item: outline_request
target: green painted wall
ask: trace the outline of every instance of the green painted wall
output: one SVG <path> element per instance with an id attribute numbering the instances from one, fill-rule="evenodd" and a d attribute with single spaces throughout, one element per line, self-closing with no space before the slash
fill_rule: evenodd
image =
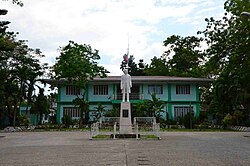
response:
<path id="1" fill-rule="evenodd" d="M 158 95 L 157 97 L 166 102 L 165 109 L 168 114 L 169 119 L 173 119 L 174 115 L 173 114 L 173 110 L 174 106 L 183 105 L 188 106 L 191 104 L 194 108 L 196 117 L 199 117 L 200 113 L 199 89 L 199 86 L 196 84 L 191 84 L 190 94 L 188 95 L 176 95 L 175 84 L 169 84 L 169 83 L 163 85 L 163 91 L 164 89 L 163 95 Z M 108 95 L 102 96 L 94 96 L 93 93 L 93 85 L 88 85 L 87 89 L 86 98 L 90 103 L 91 107 L 91 109 L 97 105 L 98 103 L 102 103 L 103 105 L 107 105 L 120 104 L 121 100 L 113 100 L 113 95 L 116 94 L 116 84 L 108 84 L 109 91 Z M 58 89 L 58 93 L 57 118 L 57 122 L 61 123 L 62 113 L 63 107 L 66 106 L 73 105 L 72 101 L 75 96 L 73 97 L 65 97 L 65 88 L 59 86 Z M 144 99 L 151 99 L 151 98 L 148 93 L 148 85 L 150 84 L 144 84 L 140 86 L 140 92 L 143 92 Z M 130 100 L 131 103 L 137 103 L 142 102 L 142 100 Z"/>

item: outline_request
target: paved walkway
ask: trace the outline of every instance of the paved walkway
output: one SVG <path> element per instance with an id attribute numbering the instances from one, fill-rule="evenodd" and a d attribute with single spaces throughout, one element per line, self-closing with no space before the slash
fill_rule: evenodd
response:
<path id="1" fill-rule="evenodd" d="M 95 166 L 136 166 L 151 165 L 162 166 L 187 165 L 194 166 L 206 165 L 227 166 L 250 165 L 250 132 L 167 132 L 161 133 L 162 140 L 137 140 L 131 139 L 121 140 L 89 140 L 89 132 L 18 132 L 16 133 L 0 133 L 0 165 L 10 165 L 14 166 L 25 165 L 72 165 Z"/>

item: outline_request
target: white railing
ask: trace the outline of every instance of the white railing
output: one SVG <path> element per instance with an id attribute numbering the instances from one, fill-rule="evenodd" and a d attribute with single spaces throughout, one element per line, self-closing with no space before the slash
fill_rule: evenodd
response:
<path id="1" fill-rule="evenodd" d="M 99 130 L 100 132 L 99 127 L 99 122 L 95 122 L 97 123 L 93 123 L 90 128 L 90 139 L 94 139 L 92 138 L 96 136 L 99 135 Z"/>
<path id="2" fill-rule="evenodd" d="M 143 100 L 144 99 L 144 95 L 141 93 L 130 93 L 129 96 L 130 96 L 130 100 Z M 117 93 L 119 94 L 113 94 L 110 99 L 113 100 L 122 100 L 122 93 Z"/>
<path id="3" fill-rule="evenodd" d="M 159 135 L 160 129 L 160 123 L 154 123 L 153 126 L 153 132 L 155 136 L 159 139 L 160 139 L 160 133 Z"/>
<path id="4" fill-rule="evenodd" d="M 119 123 L 120 119 L 120 117 L 101 117 L 100 120 L 102 123 L 115 123 L 115 122 Z"/>
<path id="5" fill-rule="evenodd" d="M 245 132 L 250 132 L 250 127 L 240 126 L 231 126 L 232 131 L 233 130 Z"/>
<path id="6" fill-rule="evenodd" d="M 134 120 L 135 124 L 126 126 L 131 129 L 133 130 L 131 131 L 130 129 L 129 133 L 119 133 L 120 131 L 119 121 L 119 117 L 109 117 L 105 117 L 102 122 L 102 125 L 100 122 L 94 123 L 91 125 L 90 132 L 90 139 L 98 135 L 106 135 L 107 138 L 110 138 L 117 139 L 118 134 L 119 135 L 125 134 L 130 134 L 135 135 L 132 137 L 138 139 L 141 137 L 142 139 L 142 136 L 147 138 L 147 135 L 153 135 L 159 139 L 160 139 L 160 124 L 158 123 L 156 123 L 155 117 L 135 117 Z"/>
<path id="7" fill-rule="evenodd" d="M 154 117 L 134 117 L 134 125 L 137 123 L 141 124 L 139 123 L 146 124 L 151 124 L 156 123 L 156 118 Z"/>

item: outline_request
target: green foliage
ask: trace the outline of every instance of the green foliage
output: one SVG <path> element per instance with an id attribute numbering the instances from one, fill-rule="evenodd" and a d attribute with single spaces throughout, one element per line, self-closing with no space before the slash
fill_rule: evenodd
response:
<path id="1" fill-rule="evenodd" d="M 69 125 L 73 125 L 73 121 L 71 117 L 68 115 L 66 115 L 62 117 L 62 123 L 68 128 L 71 126 Z"/>
<path id="2" fill-rule="evenodd" d="M 145 74 L 147 75 L 170 76 L 179 76 L 198 77 L 202 77 L 207 75 L 204 71 L 204 67 L 205 57 L 204 50 L 201 49 L 201 43 L 204 39 L 193 36 L 183 37 L 177 35 L 173 35 L 169 37 L 163 42 L 167 50 L 164 53 L 160 58 L 155 57 L 151 60 L 151 64 L 146 66 L 145 70 Z"/>
<path id="3" fill-rule="evenodd" d="M 224 118 L 223 120 L 223 124 L 224 126 L 228 126 L 233 124 L 233 116 L 232 116 L 229 114 L 227 114 Z"/>
<path id="4" fill-rule="evenodd" d="M 161 58 L 153 57 L 153 59 L 151 59 L 151 63 L 150 65 L 146 65 L 145 69 L 145 73 L 146 75 L 159 76 L 169 76 L 170 74 L 170 69 L 169 64 L 168 64 L 166 59 L 165 58 Z"/>
<path id="5" fill-rule="evenodd" d="M 119 117 L 120 116 L 120 112 L 119 108 L 114 106 L 112 110 L 109 110 L 104 113 L 104 116 L 107 117 Z"/>
<path id="6" fill-rule="evenodd" d="M 47 68 L 47 64 L 42 64 L 38 58 L 42 57 L 41 53 L 29 48 L 25 41 L 21 40 L 17 40 L 16 37 L 17 33 L 10 32 L 6 32 L 6 23 L 1 25 L 1 21 L 0 30 L 0 95 L 1 93 L 0 111 L 6 108 L 7 116 L 9 116 L 12 122 L 12 125 L 15 125 L 16 118 L 17 112 L 17 106 L 25 100 L 27 100 L 30 105 L 33 101 L 32 96 L 34 90 L 34 86 L 37 86 L 36 82 L 40 80 L 37 78 L 44 74 L 44 70 Z M 0 117 L 1 120 L 4 117 Z M 2 15 L 4 12 L 1 12 Z M 5 15 L 7 12 L 5 11 Z"/>
<path id="7" fill-rule="evenodd" d="M 225 10 L 227 11 L 224 16 L 221 20 L 215 20 L 214 18 L 206 19 L 207 27 L 201 34 L 204 34 L 205 40 L 210 47 L 205 51 L 209 58 L 209 60 L 206 65 L 206 71 L 217 78 L 213 85 L 214 88 L 211 94 L 209 109 L 216 114 L 223 114 L 222 118 L 228 114 L 233 114 L 235 110 L 243 108 L 249 113 L 250 107 L 250 86 L 248 83 L 250 80 L 250 55 L 249 51 L 250 45 L 249 39 L 250 33 L 250 22 L 247 18 L 240 17 L 240 13 L 244 11 L 250 11 L 250 4 L 248 0 L 236 1 L 238 0 L 227 0 L 225 3 Z M 238 124 L 239 122 L 245 118 L 243 118 L 236 120 Z"/>
<path id="8" fill-rule="evenodd" d="M 148 108 L 148 107 L 145 102 L 146 101 L 142 102 L 132 105 L 132 109 L 133 109 L 132 113 L 132 117 L 146 117 L 147 115 L 146 111 Z"/>
<path id="9" fill-rule="evenodd" d="M 48 100 L 46 96 L 44 96 L 44 89 L 39 89 L 39 93 L 37 98 L 36 99 L 36 100 L 32 106 L 30 110 L 31 113 L 36 114 L 40 114 L 40 120 L 39 122 L 41 125 L 42 121 L 42 116 L 43 114 L 47 115 L 49 112 L 49 105 Z"/>
<path id="10" fill-rule="evenodd" d="M 81 97 L 78 97 L 73 100 L 73 104 L 75 104 L 75 106 L 79 106 L 80 110 L 80 119 L 79 124 L 81 128 L 83 123 L 87 124 L 89 120 L 89 111 L 88 107 L 89 105 L 88 101 L 86 101 L 84 97 L 80 98 Z"/>
<path id="11" fill-rule="evenodd" d="M 200 128 L 201 130 L 204 129 L 208 129 L 211 124 L 207 121 L 202 122 L 199 126 L 199 130 Z"/>
<path id="12" fill-rule="evenodd" d="M 237 125 L 247 120 L 250 110 L 250 54 L 249 50 L 250 46 L 249 38 L 250 34 L 250 23 L 249 18 L 240 17 L 241 12 L 250 12 L 250 5 L 249 0 L 226 0 L 224 7 L 226 12 L 222 18 L 216 21 L 213 17 L 205 19 L 207 25 L 205 30 L 197 32 L 198 35 L 202 35 L 202 37 L 189 36 L 183 37 L 177 35 L 173 35 L 169 37 L 163 42 L 166 50 L 161 58 L 154 57 L 151 61 L 151 64 L 146 66 L 145 71 L 146 75 L 162 75 L 196 77 L 206 77 L 208 76 L 215 79 L 215 80 L 211 88 L 209 86 L 202 88 L 202 100 L 204 103 L 209 105 L 208 112 L 216 117 L 217 122 L 221 123 L 225 115 L 229 114 L 234 114 L 235 110 L 246 111 L 239 119 L 237 115 L 234 120 Z M 207 44 L 207 49 L 201 49 L 202 42 Z"/>
<path id="13" fill-rule="evenodd" d="M 17 106 L 21 103 L 27 100 L 28 104 L 33 104 L 33 97 L 34 87 L 39 85 L 35 83 L 40 80 L 38 78 L 44 74 L 44 70 L 47 69 L 47 64 L 42 64 L 39 59 L 43 56 L 40 51 L 29 48 L 25 40 L 17 40 L 17 33 L 7 31 L 7 25 L 11 22 L 7 21 L 0 21 L 0 95 L 1 93 L 0 101 L 0 112 L 4 112 L 4 108 L 7 115 L 11 120 L 13 125 L 15 126 L 16 116 L 18 112 Z M 12 0 L 12 3 L 23 7 L 23 3 L 19 0 Z M 9 12 L 4 9 L 0 9 L 0 15 L 5 15 Z M 4 118 L 2 113 L 0 115 L 0 119 Z"/>
<path id="14" fill-rule="evenodd" d="M 63 78 L 67 79 L 68 83 L 72 84 L 76 86 L 83 91 L 81 92 L 81 96 L 78 95 L 76 99 L 72 102 L 79 106 L 81 113 L 80 127 L 82 127 L 83 118 L 85 119 L 85 123 L 88 123 L 88 114 L 89 112 L 88 107 L 88 103 L 85 98 L 85 95 L 88 81 L 93 79 L 95 76 L 105 77 L 108 72 L 104 67 L 98 65 L 98 61 L 100 57 L 97 50 L 93 49 L 90 45 L 83 44 L 78 44 L 72 41 L 68 41 L 70 42 L 65 46 L 60 48 L 60 55 L 56 63 L 52 68 L 51 74 L 54 78 L 59 79 Z M 85 118 L 82 117 L 85 112 Z"/>
<path id="15" fill-rule="evenodd" d="M 195 119 L 192 113 L 188 112 L 182 119 L 183 120 L 181 120 L 183 124 L 185 127 L 185 128 L 190 129 L 194 128 L 195 120 Z"/>
<path id="16" fill-rule="evenodd" d="M 135 107 L 135 112 L 133 112 L 133 116 L 144 117 L 156 117 L 156 118 L 158 122 L 161 118 L 161 113 L 164 112 L 164 101 L 160 100 L 160 98 L 157 98 L 156 94 L 154 93 L 152 94 L 151 95 L 151 100 L 145 100 L 141 103 L 136 104 Z"/>
<path id="17" fill-rule="evenodd" d="M 199 77 L 203 76 L 202 67 L 202 62 L 204 62 L 204 55 L 202 51 L 200 49 L 202 40 L 204 39 L 196 37 L 195 36 L 181 37 L 177 35 L 173 35 L 169 37 L 163 42 L 165 47 L 167 48 L 167 51 L 165 51 L 162 58 L 166 59 L 167 63 L 169 67 L 169 73 L 170 75 L 179 76 Z M 171 59 L 169 58 L 172 57 Z"/>
<path id="18" fill-rule="evenodd" d="M 29 126 L 30 120 L 26 115 L 20 115 L 18 116 L 18 120 L 20 124 L 20 125 Z"/>
<path id="19" fill-rule="evenodd" d="M 92 79 L 97 76 L 104 77 L 106 77 L 106 73 L 109 72 L 103 67 L 98 65 L 96 61 L 100 59 L 100 57 L 98 53 L 98 50 L 93 50 L 91 46 L 89 45 L 83 44 L 78 44 L 72 41 L 69 41 L 68 45 L 65 46 L 60 48 L 61 52 L 59 58 L 57 58 L 57 63 L 53 66 L 52 71 L 55 75 L 55 78 L 59 79 L 60 78 L 66 78 L 71 82 L 75 83 L 78 86 L 82 88 L 86 88 L 86 82 L 90 79 Z"/>
<path id="20" fill-rule="evenodd" d="M 236 125 L 240 125 L 240 121 L 242 121 L 244 117 L 244 115 L 242 111 L 236 110 L 235 112 L 234 110 L 233 116 L 234 124 Z"/>
<path id="21" fill-rule="evenodd" d="M 100 102 L 99 104 L 98 102 L 97 107 L 94 108 L 96 109 L 95 120 L 98 121 L 102 116 L 103 118 L 104 113 L 105 109 L 104 111 L 105 106 L 103 106 Z"/>
<path id="22" fill-rule="evenodd" d="M 140 59 L 138 64 L 135 63 L 134 60 L 135 59 L 133 55 L 130 55 L 127 62 L 124 60 L 121 62 L 120 69 L 124 70 L 127 66 L 127 64 L 129 68 L 128 69 L 128 73 L 132 76 L 141 76 L 145 75 L 144 71 L 145 65 L 143 61 L 143 59 Z"/>

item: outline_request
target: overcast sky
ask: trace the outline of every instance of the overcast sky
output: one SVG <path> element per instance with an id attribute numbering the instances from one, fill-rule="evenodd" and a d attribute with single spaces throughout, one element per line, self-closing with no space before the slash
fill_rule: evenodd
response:
<path id="1" fill-rule="evenodd" d="M 166 38 L 174 34 L 183 36 L 196 35 L 197 30 L 204 30 L 206 25 L 204 19 L 207 17 L 213 17 L 218 18 L 222 16 L 224 12 L 223 6 L 224 0 L 21 0 L 25 5 L 22 7 L 12 4 L 11 1 L 0 0 L 0 8 L 9 10 L 6 16 L 1 16 L 0 20 L 10 20 L 9 31 L 19 32 L 18 39 L 23 39 L 28 40 L 28 43 L 31 48 L 40 48 L 45 56 L 42 61 L 53 65 L 55 62 L 55 58 L 59 56 L 58 48 L 67 44 L 70 39 L 80 44 L 90 44 L 93 48 L 98 50 L 101 57 L 99 64 L 104 66 L 111 72 L 110 75 L 119 75 L 122 73 L 119 67 L 123 56 L 127 51 L 129 35 L 129 46 L 130 54 L 134 55 L 136 63 L 142 58 L 147 64 L 155 56 L 160 57 L 164 51 L 163 42 Z"/>

